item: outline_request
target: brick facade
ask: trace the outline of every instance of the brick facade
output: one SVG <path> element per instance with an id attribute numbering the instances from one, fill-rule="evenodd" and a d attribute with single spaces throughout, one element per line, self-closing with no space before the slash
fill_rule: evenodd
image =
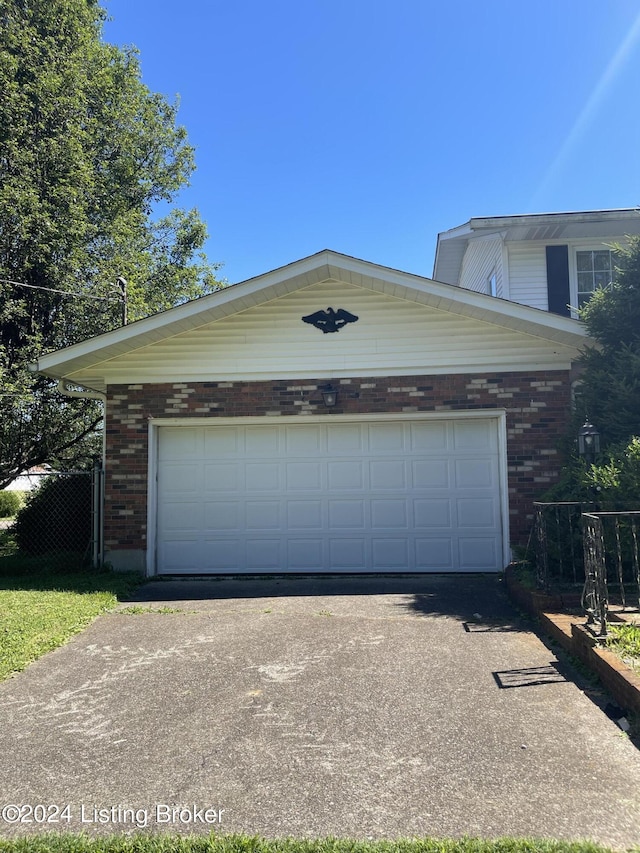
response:
<path id="1" fill-rule="evenodd" d="M 329 417 L 338 414 L 436 412 L 502 408 L 507 411 L 508 473 L 511 542 L 524 545 L 528 538 L 532 516 L 532 503 L 558 478 L 560 465 L 557 445 L 566 428 L 570 411 L 570 381 L 568 371 L 536 371 L 532 372 L 360 378 L 333 380 L 333 385 L 339 389 L 338 405 L 332 409 L 324 408 L 319 388 L 328 380 L 283 380 L 248 382 L 215 382 L 121 385 L 109 385 L 106 415 L 107 462 L 106 467 L 105 540 L 106 551 L 128 550 L 143 552 L 146 548 L 148 439 L 149 418 L 284 416 L 312 413 Z"/>

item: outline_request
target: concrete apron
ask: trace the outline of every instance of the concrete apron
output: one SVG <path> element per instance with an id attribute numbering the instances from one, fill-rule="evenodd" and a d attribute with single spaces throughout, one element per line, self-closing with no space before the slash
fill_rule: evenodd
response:
<path id="1" fill-rule="evenodd" d="M 48 655 L 0 687 L 0 836 L 43 830 L 83 829 L 92 834 L 157 829 L 183 833 L 216 831 L 278 836 L 347 836 L 376 839 L 407 836 L 514 835 L 594 840 L 624 849 L 640 841 L 640 754 L 573 679 L 573 675 L 515 613 L 495 576 L 466 575 L 382 578 L 320 578 L 152 583 L 140 589 L 136 608 L 171 608 L 180 612 L 118 612 L 101 617 L 68 645 Z"/>

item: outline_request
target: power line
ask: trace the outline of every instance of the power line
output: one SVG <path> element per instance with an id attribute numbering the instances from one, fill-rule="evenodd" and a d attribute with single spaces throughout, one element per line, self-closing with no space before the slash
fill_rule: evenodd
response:
<path id="1" fill-rule="evenodd" d="M 85 298 L 102 301 L 110 301 L 113 297 L 102 297 L 88 294 L 78 293 L 71 293 L 57 289 L 50 288 L 42 286 L 37 286 L 11 280 L 4 279 L 0 279 L 0 282 L 31 289 L 36 289 L 59 294 L 68 297 L 81 298 Z M 118 292 L 118 298 L 122 298 Z"/>

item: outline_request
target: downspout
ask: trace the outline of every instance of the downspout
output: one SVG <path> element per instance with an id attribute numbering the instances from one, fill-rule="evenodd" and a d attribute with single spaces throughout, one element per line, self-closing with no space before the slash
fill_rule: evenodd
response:
<path id="1" fill-rule="evenodd" d="M 106 402 L 107 398 L 106 394 L 74 384 L 77 388 L 83 390 L 75 390 L 67 386 L 67 381 L 63 378 L 58 381 L 57 388 L 58 392 L 68 397 L 98 400 L 104 403 L 106 408 Z M 102 447 L 102 460 L 104 465 L 106 458 L 106 431 L 103 426 Z"/>
<path id="2" fill-rule="evenodd" d="M 102 439 L 102 460 L 101 471 L 98 475 L 94 470 L 94 475 L 92 480 L 94 492 L 93 496 L 94 508 L 97 504 L 100 508 L 98 512 L 94 511 L 93 544 L 92 561 L 95 568 L 104 561 L 104 526 L 103 521 L 104 493 L 104 473 L 106 461 L 106 394 L 77 385 L 75 389 L 67 386 L 67 381 L 63 378 L 58 381 L 57 390 L 66 397 L 97 400 L 103 402 L 104 408 Z"/>

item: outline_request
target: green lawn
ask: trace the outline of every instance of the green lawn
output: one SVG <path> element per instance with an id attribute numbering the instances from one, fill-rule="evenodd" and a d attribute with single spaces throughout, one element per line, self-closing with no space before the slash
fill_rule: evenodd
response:
<path id="1" fill-rule="evenodd" d="M 0 560 L 0 680 L 6 679 L 11 673 L 23 670 L 27 665 L 45 653 L 59 646 L 85 627 L 99 614 L 115 607 L 120 597 L 125 596 L 141 581 L 138 575 L 86 569 L 77 555 L 60 555 L 38 558 L 28 558 L 6 553 Z"/>
<path id="2" fill-rule="evenodd" d="M 270 840 L 239 835 L 193 837 L 161 836 L 138 836 L 95 839 L 75 835 L 57 836 L 48 835 L 8 841 L 0 839 L 0 853 L 603 853 L 609 849 L 589 842 L 567 842 L 508 838 L 491 841 L 470 838 L 457 840 L 447 839 L 418 839 L 370 842 L 341 839 L 300 840 L 292 839 Z"/>

